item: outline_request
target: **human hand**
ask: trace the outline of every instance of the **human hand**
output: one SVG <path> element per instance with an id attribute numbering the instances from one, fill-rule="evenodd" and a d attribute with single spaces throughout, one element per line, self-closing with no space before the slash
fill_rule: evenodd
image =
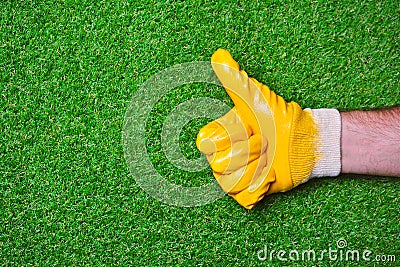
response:
<path id="1" fill-rule="evenodd" d="M 281 97 L 277 95 L 265 85 L 248 76 L 246 72 L 240 69 L 238 64 L 226 50 L 220 49 L 213 54 L 211 61 L 214 71 L 235 105 L 233 109 L 222 117 L 210 123 L 201 129 L 197 138 L 197 147 L 206 155 L 215 176 L 222 188 L 240 204 L 249 210 L 266 195 L 274 193 L 287 191 L 313 177 L 330 176 L 337 176 L 340 172 L 340 113 L 334 109 L 304 110 L 295 102 L 288 103 Z"/>

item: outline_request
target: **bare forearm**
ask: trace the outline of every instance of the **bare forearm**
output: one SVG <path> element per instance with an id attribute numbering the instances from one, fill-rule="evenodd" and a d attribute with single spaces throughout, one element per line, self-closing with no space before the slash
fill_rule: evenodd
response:
<path id="1" fill-rule="evenodd" d="M 342 173 L 351 173 L 390 176 L 400 176 L 400 107 L 388 110 L 372 111 L 361 111 L 345 112 L 341 113 L 342 123 L 342 136 L 341 140 L 342 160 Z"/>

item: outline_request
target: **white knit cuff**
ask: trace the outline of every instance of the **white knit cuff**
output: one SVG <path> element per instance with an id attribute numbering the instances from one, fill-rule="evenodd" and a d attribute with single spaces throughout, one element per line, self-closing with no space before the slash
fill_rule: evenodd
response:
<path id="1" fill-rule="evenodd" d="M 320 140 L 317 149 L 317 161 L 309 178 L 319 177 L 337 176 L 341 173 L 341 119 L 339 111 L 335 109 L 312 109 L 311 111 L 315 122 L 318 128 Z"/>

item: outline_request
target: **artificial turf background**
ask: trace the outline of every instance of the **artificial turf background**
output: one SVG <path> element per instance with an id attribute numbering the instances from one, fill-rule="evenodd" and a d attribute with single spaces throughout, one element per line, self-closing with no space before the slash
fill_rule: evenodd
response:
<path id="1" fill-rule="evenodd" d="M 344 110 L 399 105 L 400 27 L 400 1 L 167 1 L 6 1 L 0 3 L 0 240 L 0 265 L 8 266 L 51 265 L 110 265 L 161 266 L 177 265 L 222 266 L 290 265 L 309 266 L 366 266 L 375 264 L 366 262 L 325 261 L 303 262 L 259 261 L 256 253 L 266 245 L 271 250 L 313 250 L 335 249 L 337 240 L 344 237 L 350 249 L 371 250 L 374 254 L 395 254 L 397 261 L 386 266 L 400 265 L 400 179 L 394 178 L 344 176 L 311 181 L 290 192 L 270 196 L 253 210 L 247 211 L 227 196 L 207 206 L 185 208 L 165 205 L 150 197 L 136 184 L 125 163 L 121 135 L 125 113 L 133 95 L 143 82 L 167 67 L 183 62 L 208 61 L 212 53 L 219 47 L 228 49 L 250 75 L 265 83 L 289 101 L 296 101 L 305 108 L 335 107 Z M 164 97 L 148 121 L 148 151 L 157 169 L 161 172 L 178 174 L 171 177 L 184 185 L 209 182 L 212 178 L 210 170 L 195 174 L 178 171 L 162 157 L 159 135 L 164 116 L 178 103 L 194 97 L 211 96 L 231 103 L 223 90 L 210 90 L 205 84 L 181 87 Z M 199 157 L 195 144 L 196 132 L 208 121 L 195 120 L 181 134 L 182 148 L 189 157 Z"/>

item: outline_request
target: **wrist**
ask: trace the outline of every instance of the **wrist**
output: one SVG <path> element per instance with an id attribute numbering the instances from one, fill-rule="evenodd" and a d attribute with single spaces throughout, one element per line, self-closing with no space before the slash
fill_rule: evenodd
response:
<path id="1" fill-rule="evenodd" d="M 319 136 L 316 146 L 316 162 L 311 173 L 310 178 L 318 177 L 337 176 L 341 173 L 341 116 L 338 110 L 334 109 L 305 109 L 311 112 L 315 122 Z"/>

